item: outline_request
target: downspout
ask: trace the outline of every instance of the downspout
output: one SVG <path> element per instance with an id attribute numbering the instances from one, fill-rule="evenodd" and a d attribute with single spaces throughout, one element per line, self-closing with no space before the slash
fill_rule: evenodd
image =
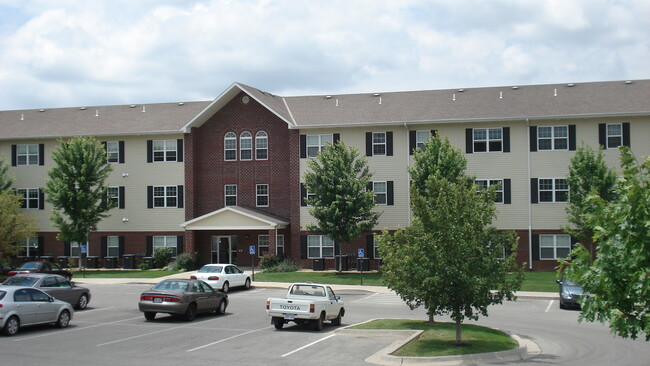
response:
<path id="1" fill-rule="evenodd" d="M 527 190 L 528 192 L 528 234 L 529 262 L 529 270 L 532 270 L 532 202 L 532 193 L 530 188 L 531 176 L 531 151 L 530 146 L 527 150 L 527 185 L 529 186 Z M 528 140 L 530 143 L 530 128 L 529 119 L 527 116 L 526 121 L 526 125 Z"/>
<path id="2" fill-rule="evenodd" d="M 407 226 L 411 226 L 411 204 L 410 199 L 411 195 L 410 178 L 410 174 L 408 170 L 410 163 L 410 151 L 408 151 L 410 145 L 409 142 L 409 131 L 407 123 L 405 121 L 404 126 L 407 132 L 406 135 L 406 142 L 407 150 L 406 159 L 406 163 L 407 197 Z"/>

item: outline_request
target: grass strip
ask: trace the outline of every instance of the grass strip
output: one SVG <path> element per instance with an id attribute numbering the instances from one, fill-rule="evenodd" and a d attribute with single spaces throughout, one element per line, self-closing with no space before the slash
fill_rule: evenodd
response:
<path id="1" fill-rule="evenodd" d="M 72 271 L 73 279 L 86 278 L 156 278 L 179 273 L 179 271 L 148 270 L 88 270 L 80 271 Z"/>

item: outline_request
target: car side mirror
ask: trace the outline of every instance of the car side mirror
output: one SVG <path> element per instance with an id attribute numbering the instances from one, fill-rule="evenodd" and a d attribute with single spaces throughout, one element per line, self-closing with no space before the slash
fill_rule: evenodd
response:
<path id="1" fill-rule="evenodd" d="M 49 302 L 53 302 L 54 301 L 54 297 L 50 296 L 48 296 L 48 300 Z"/>
<path id="2" fill-rule="evenodd" d="M 340 300 L 340 296 L 335 296 L 335 298 L 338 302 Z"/>
<path id="3" fill-rule="evenodd" d="M 562 281 L 558 279 L 557 278 L 556 282 L 561 285 L 562 283 Z"/>

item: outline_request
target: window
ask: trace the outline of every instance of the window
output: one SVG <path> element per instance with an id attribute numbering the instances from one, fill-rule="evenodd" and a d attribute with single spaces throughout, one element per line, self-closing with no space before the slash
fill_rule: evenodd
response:
<path id="1" fill-rule="evenodd" d="M 73 257 L 79 257 L 80 253 L 80 247 L 78 242 L 71 242 L 70 245 L 70 256 Z"/>
<path id="2" fill-rule="evenodd" d="M 387 183 L 385 182 L 372 182 L 373 192 L 374 190 L 375 196 L 375 203 L 378 205 L 386 205 L 387 203 Z"/>
<path id="3" fill-rule="evenodd" d="M 424 146 L 426 142 L 430 137 L 431 136 L 431 132 L 427 130 L 422 130 L 424 131 L 416 131 L 416 147 L 424 150 Z"/>
<path id="4" fill-rule="evenodd" d="M 250 132 L 243 132 L 240 136 L 240 160 L 252 160 L 252 136 Z"/>
<path id="5" fill-rule="evenodd" d="M 379 244 L 376 236 L 374 234 L 373 236 L 373 247 L 374 259 L 381 259 L 381 256 L 378 250 L 378 246 Z"/>
<path id="6" fill-rule="evenodd" d="M 263 131 L 260 131 L 256 133 L 255 142 L 256 160 L 268 160 L 268 137 L 267 133 Z"/>
<path id="7" fill-rule="evenodd" d="M 170 247 L 174 249 L 173 254 L 174 252 L 173 256 L 177 256 L 177 237 L 175 236 L 153 236 L 153 249 L 154 253 L 157 248 L 159 248 Z"/>
<path id="8" fill-rule="evenodd" d="M 334 258 L 334 241 L 328 237 L 321 235 L 308 235 L 307 240 L 308 258 Z"/>
<path id="9" fill-rule="evenodd" d="M 20 195 L 22 195 L 21 202 L 21 208 L 32 209 L 40 209 L 40 190 L 37 188 L 25 188 L 23 189 L 17 189 L 16 192 Z"/>
<path id="10" fill-rule="evenodd" d="M 16 165 L 20 166 L 39 165 L 39 159 L 40 151 L 39 144 L 25 144 L 21 145 L 16 145 Z"/>
<path id="11" fill-rule="evenodd" d="M 227 132 L 224 138 L 224 155 L 226 161 L 233 161 L 237 159 L 237 142 L 235 133 L 231 132 Z"/>
<path id="12" fill-rule="evenodd" d="M 372 135 L 372 152 L 373 156 L 378 155 L 386 155 L 386 133 L 384 132 L 373 132 Z"/>
<path id="13" fill-rule="evenodd" d="M 153 186 L 153 208 L 175 207 L 174 208 L 178 207 L 178 186 Z"/>
<path id="14" fill-rule="evenodd" d="M 108 187 L 107 190 L 107 194 L 109 201 L 114 203 L 114 207 L 118 207 L 120 202 L 120 191 L 119 187 Z"/>
<path id="15" fill-rule="evenodd" d="M 325 147 L 327 143 L 333 143 L 333 134 L 324 134 L 320 135 L 306 135 L 307 157 L 316 157 Z"/>
<path id="16" fill-rule="evenodd" d="M 479 179 L 474 181 L 478 187 L 478 191 L 486 189 L 491 186 L 496 186 L 496 192 L 495 190 L 496 195 L 495 200 L 496 203 L 504 203 L 503 180 L 499 179 Z"/>
<path id="17" fill-rule="evenodd" d="M 119 236 L 108 236 L 107 239 L 107 256 L 112 257 L 119 257 Z"/>
<path id="18" fill-rule="evenodd" d="M 225 185 L 224 189 L 225 195 L 225 206 L 236 206 L 237 204 L 237 186 L 235 185 Z"/>
<path id="19" fill-rule="evenodd" d="M 569 130 L 568 126 L 537 126 L 538 150 L 569 150 Z"/>
<path id="20" fill-rule="evenodd" d="M 38 255 L 39 253 L 38 249 L 39 247 L 39 242 L 38 237 L 30 237 L 20 242 L 22 255 L 28 257 L 33 257 Z"/>
<path id="21" fill-rule="evenodd" d="M 622 124 L 618 123 L 614 124 L 607 124 L 606 133 L 607 148 L 616 148 L 623 145 L 623 133 Z"/>
<path id="22" fill-rule="evenodd" d="M 269 235 L 259 235 L 258 238 L 258 257 L 262 257 L 269 253 Z"/>
<path id="23" fill-rule="evenodd" d="M 540 259 L 563 259 L 568 257 L 571 249 L 571 240 L 569 235 L 539 235 L 540 253 Z"/>
<path id="24" fill-rule="evenodd" d="M 265 207 L 269 206 L 269 188 L 268 184 L 257 184 L 256 187 L 256 206 L 259 207 Z"/>
<path id="25" fill-rule="evenodd" d="M 308 201 L 314 199 L 315 198 L 315 194 L 307 191 L 307 189 L 304 183 L 300 183 L 301 189 L 301 206 L 305 207 L 309 206 Z"/>
<path id="26" fill-rule="evenodd" d="M 108 141 L 110 142 L 106 142 L 105 148 L 106 148 L 108 162 L 114 162 L 116 163 L 120 161 L 120 157 L 119 155 L 120 151 L 119 146 L 119 142 L 117 141 Z"/>
<path id="27" fill-rule="evenodd" d="M 473 152 L 491 152 L 502 151 L 503 135 L 502 128 L 496 128 L 484 129 L 475 128 L 473 131 Z"/>
<path id="28" fill-rule="evenodd" d="M 568 202 L 568 185 L 566 179 L 560 178 L 540 178 L 538 182 L 539 186 L 539 202 Z"/>
<path id="29" fill-rule="evenodd" d="M 277 235 L 276 238 L 276 254 L 281 255 L 285 254 L 284 253 L 284 235 Z"/>
<path id="30" fill-rule="evenodd" d="M 153 140 L 153 162 L 173 161 L 177 161 L 177 152 L 178 144 L 177 140 Z"/>

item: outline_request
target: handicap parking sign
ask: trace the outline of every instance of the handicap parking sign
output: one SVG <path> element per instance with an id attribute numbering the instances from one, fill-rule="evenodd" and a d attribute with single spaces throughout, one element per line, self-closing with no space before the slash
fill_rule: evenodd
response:
<path id="1" fill-rule="evenodd" d="M 364 258 L 365 256 L 365 250 L 363 248 L 359 248 L 358 251 L 358 257 L 360 258 Z"/>
<path id="2" fill-rule="evenodd" d="M 256 254 L 256 247 L 254 245 L 250 245 L 252 246 L 249 246 L 249 254 L 252 255 Z"/>
<path id="3" fill-rule="evenodd" d="M 87 254 L 87 246 L 86 244 L 82 244 L 81 246 L 81 250 L 80 248 L 82 254 Z"/>

